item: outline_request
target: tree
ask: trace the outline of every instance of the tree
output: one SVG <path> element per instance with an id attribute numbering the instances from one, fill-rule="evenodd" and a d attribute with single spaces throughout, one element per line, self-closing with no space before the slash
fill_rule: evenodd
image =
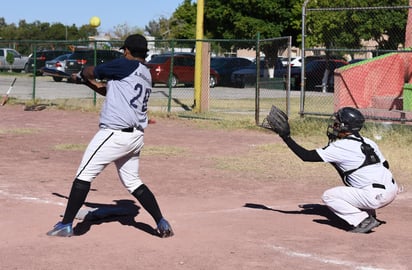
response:
<path id="1" fill-rule="evenodd" d="M 407 0 L 383 0 L 379 1 L 373 0 L 335 0 L 332 6 L 328 0 L 309 1 L 308 8 L 338 8 L 357 7 L 366 8 L 361 10 L 350 9 L 348 10 L 337 10 L 317 11 L 308 13 L 307 20 L 306 31 L 308 35 L 306 46 L 323 46 L 327 48 L 345 48 L 356 49 L 362 47 L 361 40 L 375 40 L 378 44 L 378 49 L 387 49 L 396 50 L 399 44 L 404 42 L 407 14 L 407 9 L 392 9 L 394 10 L 381 9 L 371 10 L 370 7 L 394 6 L 403 6 L 408 5 Z"/>
<path id="2" fill-rule="evenodd" d="M 81 26 L 78 31 L 78 39 L 84 40 L 88 40 L 89 38 L 89 37 L 97 35 L 98 33 L 97 29 L 88 24 Z"/>
<path id="3" fill-rule="evenodd" d="M 306 46 L 323 46 L 327 48 L 342 48 L 357 49 L 361 47 L 363 40 L 373 40 L 377 42 L 378 49 L 391 50 L 396 50 L 400 44 L 404 44 L 407 13 L 407 8 L 390 10 L 380 9 L 370 11 L 367 7 L 398 6 L 408 6 L 408 0 L 336 0 L 332 3 L 328 0 L 313 0 L 308 2 L 307 8 L 329 8 L 326 12 L 311 12 L 306 21 L 306 31 L 307 35 Z M 292 43 L 299 46 L 301 41 L 302 7 L 304 0 L 279 1 L 267 0 L 252 1 L 248 0 L 207 0 L 205 4 L 204 33 L 206 38 L 235 40 L 244 39 L 251 39 L 249 43 L 237 43 L 238 48 L 253 48 L 255 45 L 253 41 L 259 32 L 262 39 L 286 36 L 292 36 Z M 170 20 L 176 22 L 171 25 L 172 38 L 178 38 L 195 39 L 196 4 L 189 0 L 185 0 L 183 4 L 177 8 Z M 284 49 L 285 44 L 277 42 L 266 43 L 261 48 L 272 64 L 278 53 Z M 360 11 L 355 9 L 342 11 L 332 9 L 347 7 L 365 7 L 365 9 Z M 234 46 L 230 42 L 220 46 Z"/>
<path id="4" fill-rule="evenodd" d="M 171 25 L 170 20 L 163 16 L 158 19 L 158 21 L 153 20 L 149 22 L 149 24 L 145 27 L 145 31 L 151 36 L 155 37 L 157 39 L 170 39 L 171 37 L 171 33 L 170 29 Z"/>
<path id="5" fill-rule="evenodd" d="M 18 29 L 15 24 L 10 24 L 8 25 L 7 25 L 0 27 L 0 35 L 3 40 L 14 40 L 17 35 Z"/>
<path id="6" fill-rule="evenodd" d="M 117 39 L 118 38 L 120 40 L 124 40 L 128 36 L 131 34 L 140 33 L 138 34 L 143 34 L 144 32 L 144 30 L 137 27 L 132 27 L 125 23 L 124 24 L 120 24 L 116 26 L 114 32 L 113 32 Z"/>
<path id="7" fill-rule="evenodd" d="M 298 0 L 283 1 L 263 0 L 258 1 L 240 0 L 207 0 L 205 7 L 205 32 L 208 37 L 218 39 L 246 39 L 255 40 L 258 33 L 262 39 L 266 39 L 290 36 L 295 40 L 299 33 L 298 29 L 293 28 L 291 22 L 299 15 L 292 13 L 292 9 L 295 4 L 302 1 Z M 286 39 L 282 41 L 273 41 L 269 43 L 264 43 L 261 49 L 266 56 L 270 67 L 274 66 L 278 54 L 286 48 Z M 238 48 L 255 48 L 254 42 L 246 43 L 237 43 Z"/>
<path id="8" fill-rule="evenodd" d="M 159 21 L 157 21 L 153 20 L 149 21 L 148 25 L 145 26 L 145 31 L 147 34 L 156 38 L 161 38 L 162 35 L 161 34 L 162 30 L 161 32 L 160 18 Z"/>
<path id="9" fill-rule="evenodd" d="M 175 39 L 196 39 L 196 24 L 197 4 L 193 3 L 189 0 L 185 0 L 175 11 L 172 16 L 169 20 L 169 24 L 170 36 Z"/>
<path id="10" fill-rule="evenodd" d="M 12 66 L 14 62 L 15 58 L 14 60 L 14 55 L 12 53 L 8 52 L 6 56 L 6 60 L 10 67 L 10 71 L 12 71 Z"/>
<path id="11" fill-rule="evenodd" d="M 51 24 L 47 22 L 41 22 L 37 20 L 31 23 L 27 23 L 26 20 L 20 20 L 17 27 L 15 24 L 7 24 L 4 19 L 5 18 L 0 18 L 0 35 L 3 39 L 16 40 L 66 40 L 66 28 L 73 39 L 87 39 L 88 36 L 97 34 L 97 29 L 87 24 L 80 27 L 79 28 L 74 24 L 70 26 L 63 25 L 62 23 L 55 23 Z"/>
<path id="12" fill-rule="evenodd" d="M 65 40 L 69 39 L 68 29 L 69 28 L 61 23 L 54 23 L 56 24 L 52 24 L 49 28 L 46 35 L 47 35 L 48 39 L 57 40 Z"/>
<path id="13" fill-rule="evenodd" d="M 290 2 L 294 2 L 298 0 L 286 1 L 281 4 L 268 0 L 253 1 L 245 0 L 210 0 L 205 1 L 204 14 L 204 34 L 205 38 L 214 39 L 243 40 L 239 42 L 222 42 L 218 45 L 227 50 L 235 50 L 238 48 L 255 48 L 257 32 L 263 38 L 281 37 L 286 31 L 288 36 L 293 29 L 289 27 L 290 11 Z M 179 39 L 196 39 L 196 18 L 197 4 L 189 0 L 185 0 L 176 10 L 173 14 L 170 20 L 171 24 L 171 37 Z M 269 65 L 274 66 L 278 52 L 285 45 L 278 42 L 264 45 L 262 49 L 269 60 Z M 244 40 L 249 40 L 249 42 L 245 42 Z"/>

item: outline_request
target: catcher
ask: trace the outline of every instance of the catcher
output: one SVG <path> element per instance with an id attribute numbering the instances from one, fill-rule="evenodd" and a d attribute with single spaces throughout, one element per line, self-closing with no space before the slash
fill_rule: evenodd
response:
<path id="1" fill-rule="evenodd" d="M 270 113 L 264 120 L 262 126 L 272 130 L 278 134 L 292 151 L 303 161 L 312 162 L 327 162 L 333 165 L 341 177 L 345 186 L 339 186 L 326 190 L 322 196 L 322 200 L 331 211 L 339 217 L 347 222 L 351 227 L 350 231 L 354 233 L 368 233 L 384 222 L 376 220 L 376 209 L 386 206 L 394 200 L 398 192 L 398 187 L 392 176 L 388 162 L 383 156 L 375 142 L 367 138 L 361 136 L 359 132 L 363 127 L 365 119 L 359 110 L 349 107 L 342 108 L 332 115 L 331 122 L 327 129 L 328 144 L 324 147 L 313 150 L 307 150 L 295 142 L 290 135 L 290 129 L 287 115 L 273 105 Z"/>

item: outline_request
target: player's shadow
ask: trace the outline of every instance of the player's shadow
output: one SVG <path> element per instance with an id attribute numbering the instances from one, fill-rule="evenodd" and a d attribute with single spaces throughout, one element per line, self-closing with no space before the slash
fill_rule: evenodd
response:
<path id="1" fill-rule="evenodd" d="M 85 202 L 83 208 L 79 210 L 76 219 L 80 220 L 73 229 L 74 235 L 81 235 L 85 234 L 90 230 L 92 226 L 100 225 L 104 223 L 114 222 L 118 222 L 123 225 L 127 226 L 131 226 L 152 235 L 158 236 L 157 230 L 149 225 L 145 223 L 135 221 L 135 217 L 139 214 L 140 207 L 136 205 L 133 200 L 123 199 L 121 200 L 114 200 L 114 204 L 105 204 Z M 52 193 L 57 196 L 67 198 L 67 197 L 56 193 Z"/>
<path id="2" fill-rule="evenodd" d="M 347 231 L 351 229 L 351 226 L 346 222 L 334 214 L 327 206 L 318 204 L 308 204 L 300 205 L 300 210 L 284 210 L 271 208 L 261 204 L 247 203 L 243 207 L 273 211 L 278 212 L 284 214 L 289 214 L 312 215 L 316 215 L 325 217 L 327 219 L 313 219 L 314 222 L 331 226 L 335 227 L 339 229 Z"/>

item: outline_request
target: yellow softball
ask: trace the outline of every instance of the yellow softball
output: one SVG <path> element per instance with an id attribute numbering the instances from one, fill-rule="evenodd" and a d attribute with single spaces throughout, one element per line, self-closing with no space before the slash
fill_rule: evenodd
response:
<path id="1" fill-rule="evenodd" d="M 101 22 L 99 17 L 95 16 L 93 16 L 90 20 L 89 22 L 92 27 L 99 27 Z"/>

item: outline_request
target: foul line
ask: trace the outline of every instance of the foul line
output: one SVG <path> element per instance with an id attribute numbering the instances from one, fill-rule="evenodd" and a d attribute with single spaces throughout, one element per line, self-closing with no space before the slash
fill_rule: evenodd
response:
<path id="1" fill-rule="evenodd" d="M 34 202 L 46 204 L 52 204 L 56 205 L 63 206 L 66 204 L 58 202 L 57 202 L 49 200 L 37 198 L 35 197 L 31 197 L 19 194 L 13 194 L 0 190 L 0 195 L 2 196 L 11 198 L 19 200 L 26 201 Z"/>
<path id="2" fill-rule="evenodd" d="M 369 265 L 362 266 L 358 263 L 333 259 L 323 258 L 313 254 L 293 251 L 283 247 L 279 246 L 272 245 L 268 245 L 268 247 L 272 249 L 280 252 L 288 256 L 293 257 L 299 257 L 316 261 L 327 264 L 349 267 L 352 269 L 359 270 L 387 270 L 383 268 L 378 268 L 371 266 L 367 266 Z"/>
<path id="3" fill-rule="evenodd" d="M 357 263 L 348 261 L 344 261 L 335 259 L 323 258 L 314 254 L 299 252 L 288 249 L 284 247 L 268 244 L 267 246 L 272 249 L 291 257 L 298 257 L 320 262 L 326 264 L 349 267 L 356 270 L 388 270 L 383 268 L 378 268 L 371 266 L 367 265 L 361 266 Z M 37 198 L 35 197 L 31 197 L 19 194 L 13 194 L 0 190 L 0 196 L 2 196 L 24 201 L 36 202 L 38 203 L 59 205 L 60 206 L 65 206 L 65 204 L 60 202 L 51 201 L 51 200 Z M 201 212 L 203 214 L 207 213 L 211 214 L 215 213 L 234 212 L 243 211 L 248 210 L 243 207 L 239 208 L 227 209 L 221 210 L 209 211 Z M 199 212 L 193 213 L 187 213 L 183 215 L 193 215 L 201 213 Z"/>

